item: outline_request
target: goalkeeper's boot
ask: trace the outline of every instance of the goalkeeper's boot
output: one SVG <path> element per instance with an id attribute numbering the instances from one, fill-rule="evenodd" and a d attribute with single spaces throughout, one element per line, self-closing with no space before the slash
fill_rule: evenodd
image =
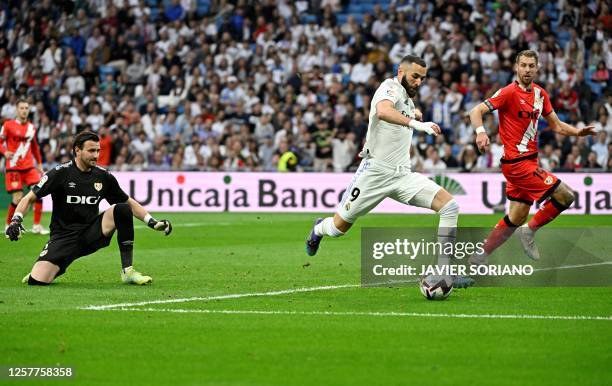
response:
<path id="1" fill-rule="evenodd" d="M 454 275 L 452 276 L 453 286 L 455 288 L 467 288 L 474 285 L 475 283 L 474 279 L 467 277 L 458 275 Z"/>
<path id="2" fill-rule="evenodd" d="M 31 230 L 31 233 L 34 234 L 47 235 L 50 233 L 49 230 L 45 229 L 41 224 L 34 224 Z"/>
<path id="3" fill-rule="evenodd" d="M 482 251 L 482 253 L 475 252 L 475 253 L 471 255 L 468 259 L 469 264 L 474 265 L 486 265 L 488 262 L 488 255 L 486 252 Z"/>
<path id="4" fill-rule="evenodd" d="M 27 284 L 29 280 L 30 276 L 30 273 L 26 274 L 28 275 L 25 275 L 21 281 L 22 283 Z"/>
<path id="5" fill-rule="evenodd" d="M 317 218 L 314 223 L 314 224 L 306 241 L 306 252 L 309 256 L 313 256 L 317 253 L 320 243 L 322 239 L 322 236 L 317 236 L 315 232 L 315 226 L 322 222 L 324 218 Z"/>
<path id="6" fill-rule="evenodd" d="M 533 260 L 540 260 L 540 254 L 537 246 L 535 243 L 535 235 L 536 231 L 531 229 L 527 224 L 525 224 L 518 228 L 517 231 L 518 236 L 522 244 L 524 250 L 528 257 Z"/>
<path id="7" fill-rule="evenodd" d="M 123 283 L 130 284 L 143 285 L 152 283 L 152 277 L 144 275 L 138 272 L 131 267 L 127 267 L 121 271 L 121 276 Z"/>

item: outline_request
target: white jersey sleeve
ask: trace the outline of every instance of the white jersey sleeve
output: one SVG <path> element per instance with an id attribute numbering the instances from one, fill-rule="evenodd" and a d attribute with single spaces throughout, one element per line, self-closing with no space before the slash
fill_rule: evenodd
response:
<path id="1" fill-rule="evenodd" d="M 389 79 L 387 79 L 381 84 L 375 93 L 372 101 L 372 105 L 375 106 L 380 102 L 384 100 L 389 100 L 395 105 L 401 98 L 401 90 L 398 90 L 396 86 L 397 84 Z"/>

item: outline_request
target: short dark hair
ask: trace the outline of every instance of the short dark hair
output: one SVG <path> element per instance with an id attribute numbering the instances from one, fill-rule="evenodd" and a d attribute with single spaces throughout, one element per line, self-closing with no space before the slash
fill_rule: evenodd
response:
<path id="1" fill-rule="evenodd" d="M 538 58 L 538 54 L 533 50 L 523 50 L 518 53 L 516 57 L 515 61 L 518 65 L 520 57 L 524 56 L 530 58 L 535 58 L 536 64 L 536 65 L 539 64 Z"/>
<path id="2" fill-rule="evenodd" d="M 15 106 L 17 106 L 22 103 L 26 103 L 29 104 L 28 100 L 24 97 L 19 97 L 17 101 Z"/>
<path id="3" fill-rule="evenodd" d="M 76 155 L 76 150 L 74 149 L 78 148 L 82 150 L 86 141 L 91 141 L 98 142 L 100 141 L 99 137 L 96 133 L 89 131 L 82 131 L 75 136 L 73 143 L 72 149 L 73 155 Z"/>
<path id="4" fill-rule="evenodd" d="M 415 63 L 420 66 L 423 67 L 427 67 L 427 65 L 424 59 L 418 56 L 409 54 L 403 57 L 400 63 L 404 63 L 408 64 Z"/>

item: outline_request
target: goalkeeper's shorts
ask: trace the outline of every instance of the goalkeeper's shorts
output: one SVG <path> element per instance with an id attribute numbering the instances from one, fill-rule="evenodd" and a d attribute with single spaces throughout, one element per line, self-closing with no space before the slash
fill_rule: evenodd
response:
<path id="1" fill-rule="evenodd" d="M 70 264 L 78 258 L 91 254 L 102 248 L 107 247 L 110 243 L 112 238 L 112 234 L 107 237 L 102 232 L 102 221 L 103 213 L 101 213 L 87 227 L 80 231 L 60 232 L 52 232 L 50 239 L 44 247 L 39 256 L 37 261 L 47 261 L 57 265 L 60 269 L 57 276 L 62 275 Z"/>

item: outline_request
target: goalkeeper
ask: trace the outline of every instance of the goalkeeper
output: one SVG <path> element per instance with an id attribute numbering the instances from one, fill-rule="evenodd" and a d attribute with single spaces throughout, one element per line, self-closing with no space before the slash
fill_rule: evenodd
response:
<path id="1" fill-rule="evenodd" d="M 23 282 L 32 285 L 48 285 L 57 277 L 63 274 L 71 263 L 78 258 L 92 253 L 110 244 L 113 234 L 117 230 L 117 238 L 122 264 L 121 278 L 124 283 L 141 285 L 151 283 L 152 278 L 138 272 L 132 267 L 134 236 L 133 216 L 143 221 L 151 228 L 169 235 L 173 229 L 169 220 L 156 220 L 136 201 L 128 196 L 120 187 L 114 176 L 104 169 L 96 165 L 100 152 L 99 136 L 91 132 L 81 132 L 75 137 L 72 150 L 74 159 L 51 170 L 42 177 L 40 181 L 19 203 L 10 224 L 6 230 L 6 236 L 13 241 L 19 240 L 24 230 L 22 224 L 24 216 L 31 204 L 51 193 L 53 204 L 53 209 L 50 228 L 50 238 L 41 252 L 30 273 L 24 277 Z M 99 203 L 104 198 L 112 207 L 99 214 Z"/>

